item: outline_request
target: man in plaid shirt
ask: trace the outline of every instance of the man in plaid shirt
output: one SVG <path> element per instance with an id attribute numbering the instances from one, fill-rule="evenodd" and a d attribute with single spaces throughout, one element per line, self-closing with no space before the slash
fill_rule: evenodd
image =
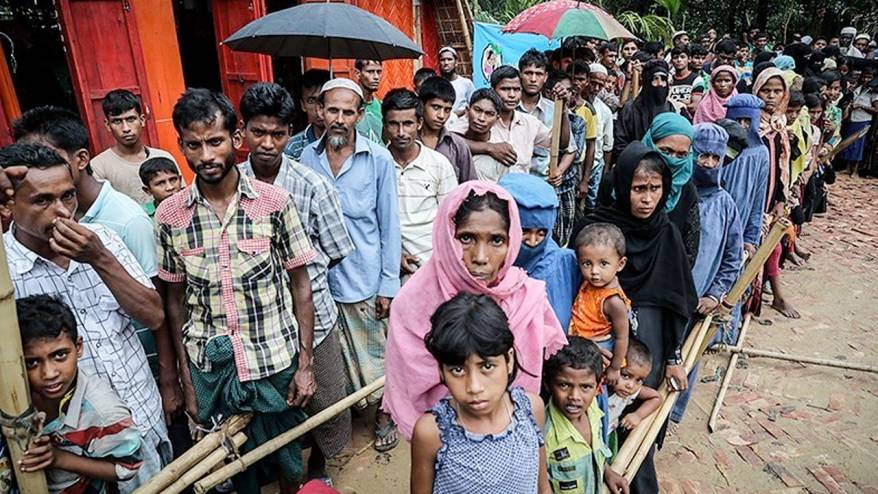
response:
<path id="1" fill-rule="evenodd" d="M 312 368 L 314 313 L 310 280 L 306 266 L 316 255 L 299 218 L 294 202 L 286 190 L 243 176 L 235 165 L 235 151 L 242 144 L 236 113 L 226 96 L 203 89 L 188 89 L 174 106 L 173 119 L 183 154 L 197 177 L 193 184 L 164 201 L 155 212 L 160 278 L 167 283 L 166 312 L 177 349 L 188 412 L 200 423 L 246 411 L 255 412 L 246 432 L 251 445 L 257 445 L 298 424 L 304 417 L 301 407 L 306 405 L 316 389 Z M 292 443 L 267 459 L 285 487 L 292 488 L 301 471 L 301 456 L 297 445 Z M 258 492 L 258 482 L 253 470 L 235 478 L 236 492 Z"/>

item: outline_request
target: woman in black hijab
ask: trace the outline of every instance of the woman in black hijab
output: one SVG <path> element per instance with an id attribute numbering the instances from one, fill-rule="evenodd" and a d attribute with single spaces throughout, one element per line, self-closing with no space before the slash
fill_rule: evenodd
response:
<path id="1" fill-rule="evenodd" d="M 697 306 L 697 298 L 689 264 L 680 232 L 669 220 L 663 209 L 671 187 L 671 173 L 658 152 L 652 150 L 639 141 L 634 141 L 621 152 L 614 167 L 613 182 L 615 197 L 612 206 L 602 206 L 586 218 L 586 224 L 599 222 L 615 224 L 625 234 L 627 263 L 618 276 L 621 285 L 631 302 L 637 321 L 636 337 L 649 347 L 652 355 L 652 370 L 644 384 L 656 388 L 663 377 L 667 379 L 673 378 L 681 388 L 685 388 L 688 378 L 683 370 L 680 350 L 690 318 Z M 633 493 L 659 492 L 651 451 L 631 484 Z"/>
<path id="2" fill-rule="evenodd" d="M 654 117 L 661 113 L 676 111 L 668 99 L 670 79 L 668 65 L 662 60 L 650 60 L 644 67 L 642 73 L 642 89 L 635 99 L 626 103 L 620 110 L 614 126 L 614 137 L 613 156 L 617 156 L 630 142 L 637 141 L 643 138 L 650 126 Z"/>

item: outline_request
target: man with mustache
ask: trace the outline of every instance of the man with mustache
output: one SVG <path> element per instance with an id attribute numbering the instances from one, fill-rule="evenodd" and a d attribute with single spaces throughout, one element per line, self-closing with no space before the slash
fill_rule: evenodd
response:
<path id="1" fill-rule="evenodd" d="M 348 232 L 356 249 L 329 272 L 330 290 L 339 307 L 343 354 L 353 389 L 360 389 L 384 374 L 384 351 L 386 339 L 386 319 L 389 315 L 391 300 L 399 289 L 401 245 L 395 165 L 392 157 L 385 147 L 357 134 L 355 127 L 364 116 L 364 97 L 360 85 L 349 79 L 339 78 L 327 81 L 318 97 L 327 130 L 322 138 L 305 148 L 301 157 L 302 163 L 327 178 L 338 190 Z M 388 413 L 377 412 L 375 449 L 386 452 L 398 443 L 398 433 Z M 382 392 L 378 391 L 359 404 L 363 407 L 380 403 Z"/>
<path id="2" fill-rule="evenodd" d="M 188 89 L 176 103 L 172 114 L 180 148 L 196 177 L 193 184 L 160 203 L 155 215 L 160 277 L 167 284 L 165 308 L 180 363 L 179 368 L 187 410 L 198 423 L 210 424 L 212 419 L 244 412 L 255 413 L 245 432 L 251 445 L 266 442 L 274 432 L 296 426 L 305 417 L 301 408 L 307 405 L 316 389 L 312 366 L 314 318 L 311 285 L 306 266 L 317 257 L 300 220 L 294 201 L 286 190 L 243 176 L 235 165 L 235 151 L 242 144 L 235 111 L 226 96 L 203 89 Z M 265 460 L 279 475 L 284 492 L 294 492 L 301 467 L 299 445 L 294 443 L 284 447 Z M 259 492 L 255 470 L 235 477 L 236 492 Z"/>
<path id="3" fill-rule="evenodd" d="M 406 278 L 412 274 L 432 256 L 432 227 L 442 199 L 459 184 L 454 169 L 446 157 L 418 141 L 418 134 L 423 124 L 423 104 L 416 94 L 406 89 L 399 88 L 388 92 L 382 105 L 384 135 L 390 140 L 388 148 L 395 161 L 399 202 L 400 227 L 402 242 L 401 274 Z"/>

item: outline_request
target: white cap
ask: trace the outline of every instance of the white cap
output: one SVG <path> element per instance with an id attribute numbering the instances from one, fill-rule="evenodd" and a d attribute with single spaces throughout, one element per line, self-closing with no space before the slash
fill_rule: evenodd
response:
<path id="1" fill-rule="evenodd" d="M 809 45 L 813 42 L 813 38 L 811 36 L 807 35 L 801 38 L 801 42 L 805 44 Z"/>
<path id="2" fill-rule="evenodd" d="M 841 29 L 840 34 L 843 35 L 847 35 L 854 36 L 858 33 L 855 27 L 848 26 Z"/>
<path id="3" fill-rule="evenodd" d="M 452 54 L 455 58 L 459 59 L 459 56 L 457 50 L 450 46 L 445 46 L 440 49 L 438 53 L 440 55 L 444 52 L 448 52 Z"/>
<path id="4" fill-rule="evenodd" d="M 683 30 L 681 30 L 676 32 L 675 32 L 672 37 L 672 39 L 675 39 L 683 35 L 688 35 L 687 31 Z"/>
<path id="5" fill-rule="evenodd" d="M 350 79 L 344 78 L 336 78 L 328 81 L 322 86 L 320 93 L 321 95 L 333 89 L 342 88 L 348 89 L 354 92 L 362 99 L 364 99 L 364 95 L 362 89 L 358 83 Z"/>
<path id="6" fill-rule="evenodd" d="M 589 69 L 590 73 L 599 73 L 603 74 L 608 75 L 608 72 L 605 66 L 601 64 L 597 63 L 593 63 L 589 65 Z"/>
<path id="7" fill-rule="evenodd" d="M 871 38 L 868 34 L 864 33 L 860 33 L 862 34 L 858 34 L 855 38 L 855 40 L 866 39 L 864 40 L 870 41 L 871 39 Z"/>

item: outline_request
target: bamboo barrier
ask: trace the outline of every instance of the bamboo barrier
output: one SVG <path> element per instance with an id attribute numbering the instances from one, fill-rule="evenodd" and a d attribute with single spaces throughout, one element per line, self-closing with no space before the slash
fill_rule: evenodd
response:
<path id="1" fill-rule="evenodd" d="M 740 350 L 740 353 L 753 357 L 762 357 L 771 358 L 801 363 L 813 364 L 818 365 L 874 373 L 878 373 L 878 366 L 848 362 L 839 360 L 788 354 L 778 352 L 748 348 Z"/>
<path id="2" fill-rule="evenodd" d="M 731 380 L 731 377 L 737 364 L 739 353 L 732 354 L 727 366 L 720 388 L 708 421 L 708 431 L 714 432 L 720 409 Z M 739 348 L 743 343 L 752 320 L 752 314 L 747 314 L 742 324 L 741 330 L 739 334 L 738 342 L 736 346 Z"/>
<path id="3" fill-rule="evenodd" d="M 227 457 L 232 454 L 237 454 L 237 450 L 246 442 L 247 438 L 243 432 L 239 432 L 229 439 L 232 444 L 226 444 L 212 452 L 206 457 L 190 469 L 171 485 L 161 491 L 162 494 L 179 494 L 191 485 L 209 473 Z"/>
<path id="4" fill-rule="evenodd" d="M 331 406 L 314 415 L 301 424 L 266 442 L 195 483 L 194 490 L 196 494 L 204 494 L 216 486 L 235 475 L 242 472 L 260 460 L 327 421 L 384 386 L 385 378 L 383 376 Z"/>
<path id="5" fill-rule="evenodd" d="M 221 447 L 225 438 L 232 437 L 237 437 L 238 433 L 244 429 L 251 419 L 251 415 L 236 415 L 231 417 L 223 423 L 220 430 L 208 434 L 182 455 L 163 469 L 155 476 L 136 490 L 133 494 L 156 494 L 164 492 L 165 488 L 175 482 L 184 474 L 197 465 L 203 460 L 218 450 L 223 451 Z"/>
<path id="6" fill-rule="evenodd" d="M 629 435 L 619 450 L 611 466 L 614 471 L 622 475 L 630 482 L 650 450 L 671 411 L 679 393 L 669 390 L 666 383 L 662 383 L 659 387 L 658 391 L 663 400 L 662 406 L 638 425 Z M 764 263 L 781 240 L 784 233 L 790 226 L 789 220 L 783 218 L 777 221 L 726 297 L 726 309 L 734 307 L 761 270 Z M 684 342 L 682 349 L 685 370 L 688 374 L 700 358 L 707 345 L 714 314 L 709 314 L 697 328 L 691 332 Z M 604 484 L 602 490 L 602 494 L 609 494 L 609 488 Z"/>
<path id="7" fill-rule="evenodd" d="M 3 341 L 0 345 L 0 411 L 6 424 L 2 429 L 10 454 L 18 487 L 22 494 L 45 494 L 48 490 L 44 471 L 26 473 L 21 471 L 19 464 L 24 452 L 38 434 L 42 425 L 31 407 L 28 381 L 24 363 L 23 348 L 17 318 L 13 285 L 9 274 L 5 247 L 0 244 L 0 319 L 3 323 L 0 327 L 0 337 Z"/>
<path id="8" fill-rule="evenodd" d="M 554 102 L 554 108 L 552 128 L 551 144 L 549 166 L 549 177 L 554 176 L 558 166 L 560 151 L 561 118 L 566 117 L 566 113 L 563 100 L 560 98 L 556 98 Z"/>

